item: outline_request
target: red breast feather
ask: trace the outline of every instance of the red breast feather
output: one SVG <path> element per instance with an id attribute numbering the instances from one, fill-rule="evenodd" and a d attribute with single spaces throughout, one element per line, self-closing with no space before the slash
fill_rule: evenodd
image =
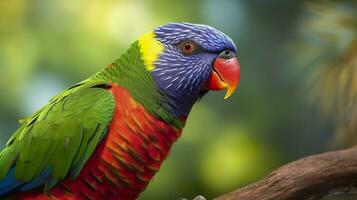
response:
<path id="1" fill-rule="evenodd" d="M 163 161 L 167 156 L 171 146 L 181 134 L 181 129 L 177 129 L 163 121 L 156 118 L 146 111 L 144 107 L 135 101 L 127 90 L 114 84 L 110 89 L 115 98 L 116 103 L 115 112 L 106 137 L 97 148 L 77 178 L 73 180 L 67 179 L 60 182 L 45 194 L 41 191 L 36 191 L 32 193 L 23 193 L 16 196 L 15 199 L 57 199 L 61 200 L 84 199 L 102 199 L 129 200 L 136 199 L 140 193 L 144 190 L 151 179 L 159 169 Z"/>

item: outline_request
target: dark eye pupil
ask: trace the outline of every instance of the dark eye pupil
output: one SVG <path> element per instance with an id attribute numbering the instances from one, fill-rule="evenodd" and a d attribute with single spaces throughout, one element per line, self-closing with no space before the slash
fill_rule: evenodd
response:
<path id="1" fill-rule="evenodd" d="M 184 49 L 185 47 L 186 52 L 187 51 L 191 50 L 191 45 L 189 44 L 185 44 Z"/>

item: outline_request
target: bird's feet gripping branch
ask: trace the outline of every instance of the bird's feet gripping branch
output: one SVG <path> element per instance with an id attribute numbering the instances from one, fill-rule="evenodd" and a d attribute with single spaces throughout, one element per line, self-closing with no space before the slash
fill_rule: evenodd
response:
<path id="1" fill-rule="evenodd" d="M 31 116 L 21 121 L 21 126 L 12 136 L 5 147 L 0 153 L 0 199 L 10 197 L 10 199 L 54 199 L 58 200 L 77 199 L 96 199 L 134 200 L 144 190 L 168 154 L 171 146 L 179 137 L 192 106 L 209 90 L 218 90 L 227 89 L 226 98 L 232 95 L 239 82 L 240 70 L 236 55 L 237 49 L 232 40 L 225 34 L 209 26 L 189 23 L 169 23 L 153 30 L 135 41 L 125 53 L 108 67 L 83 81 L 58 94 L 46 105 Z"/>

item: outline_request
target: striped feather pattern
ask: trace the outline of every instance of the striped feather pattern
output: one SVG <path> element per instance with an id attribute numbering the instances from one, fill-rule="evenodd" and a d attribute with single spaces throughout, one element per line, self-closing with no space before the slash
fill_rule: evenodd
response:
<path id="1" fill-rule="evenodd" d="M 49 199 L 72 200 L 76 199 L 93 200 L 101 199 L 126 200 L 136 199 L 139 194 L 144 190 L 151 179 L 159 169 L 161 164 L 168 154 L 171 146 L 178 138 L 181 134 L 181 129 L 177 129 L 161 120 L 157 119 L 147 112 L 145 108 L 134 100 L 126 89 L 113 85 L 110 89 L 115 98 L 116 104 L 114 116 L 107 135 L 98 147 L 77 178 L 73 180 L 67 179 L 60 182 L 44 195 L 41 191 L 16 195 L 14 199 L 32 199 L 45 200 Z"/>

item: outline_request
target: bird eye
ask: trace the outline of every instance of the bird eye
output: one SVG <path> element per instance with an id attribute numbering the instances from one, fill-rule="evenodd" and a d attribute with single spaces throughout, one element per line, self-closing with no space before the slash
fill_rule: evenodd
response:
<path id="1" fill-rule="evenodd" d="M 195 43 L 191 41 L 185 41 L 183 42 L 182 42 L 180 46 L 181 50 L 182 53 L 186 55 L 190 55 L 194 53 L 196 51 L 196 47 L 197 48 Z"/>

